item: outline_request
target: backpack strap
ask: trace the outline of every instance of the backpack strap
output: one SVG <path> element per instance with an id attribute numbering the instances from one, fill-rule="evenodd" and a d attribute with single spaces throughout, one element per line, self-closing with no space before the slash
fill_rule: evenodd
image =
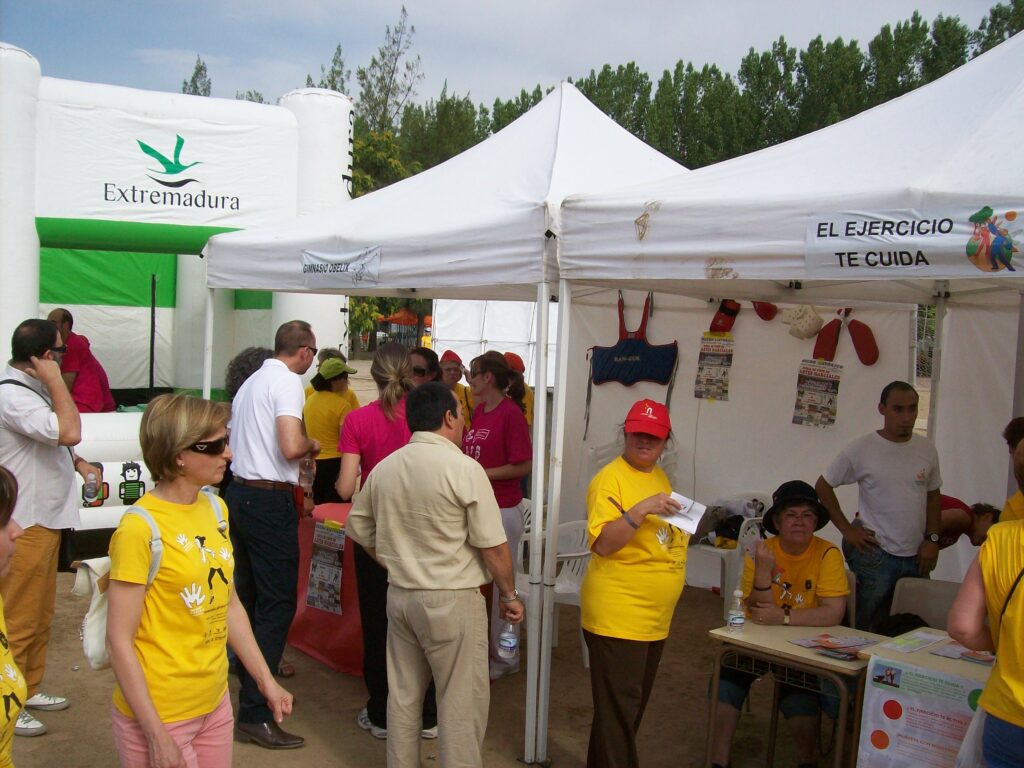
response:
<path id="1" fill-rule="evenodd" d="M 154 581 L 162 561 L 163 545 L 160 530 L 148 511 L 141 506 L 133 505 L 128 508 L 124 514 L 134 514 L 145 520 L 149 527 L 151 532 L 150 546 L 151 556 L 150 566 L 147 581 L 147 586 L 151 585 Z"/>
<path id="2" fill-rule="evenodd" d="M 1000 622 L 1014 593 L 1024 574 L 1024 568 L 1018 574 L 1006 596 L 1004 603 L 1000 612 Z"/>
<path id="3" fill-rule="evenodd" d="M 204 488 L 203 493 L 212 507 L 217 518 L 218 524 L 218 529 L 222 534 L 227 528 L 227 522 L 224 517 L 220 503 L 218 503 L 218 497 L 213 492 L 206 488 Z"/>

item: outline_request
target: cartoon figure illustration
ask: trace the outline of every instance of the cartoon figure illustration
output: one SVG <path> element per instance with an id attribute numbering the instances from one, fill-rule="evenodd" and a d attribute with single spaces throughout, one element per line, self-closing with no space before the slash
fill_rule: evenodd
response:
<path id="1" fill-rule="evenodd" d="M 198 545 L 201 556 L 201 560 L 203 564 L 207 564 L 207 553 L 210 557 L 210 566 L 208 576 L 208 587 L 211 592 L 211 606 L 213 601 L 212 596 L 212 592 L 213 588 L 212 583 L 214 575 L 219 575 L 220 579 L 225 585 L 229 584 L 222 567 L 217 564 L 217 553 L 212 549 L 205 547 L 206 537 L 197 535 L 193 538 Z M 221 554 L 222 558 L 229 554 L 225 548 L 221 548 Z"/>
<path id="2" fill-rule="evenodd" d="M 121 475 L 125 482 L 119 483 L 119 497 L 125 505 L 131 505 L 136 503 L 146 492 L 146 484 L 140 480 L 141 476 L 141 467 L 138 463 L 129 461 L 122 464 L 122 470 Z"/>
<path id="3" fill-rule="evenodd" d="M 973 265 L 982 271 L 995 272 L 1005 269 L 1012 272 L 1016 271 L 1011 262 L 1014 253 L 1019 251 L 1008 228 L 990 206 L 986 206 L 968 218 L 973 226 L 972 235 L 966 246 L 966 255 Z M 1004 215 L 1005 222 L 1016 221 L 1017 211 L 1007 211 Z"/>

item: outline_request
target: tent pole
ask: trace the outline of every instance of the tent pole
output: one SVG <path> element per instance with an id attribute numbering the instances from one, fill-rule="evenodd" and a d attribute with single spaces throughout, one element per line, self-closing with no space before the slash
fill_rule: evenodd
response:
<path id="1" fill-rule="evenodd" d="M 937 418 L 941 378 L 941 363 L 942 349 L 944 337 L 943 328 L 949 292 L 949 286 L 947 281 L 935 281 L 935 336 L 933 349 L 929 407 L 927 426 L 927 437 L 934 444 L 937 437 Z"/>
<path id="2" fill-rule="evenodd" d="M 542 655 L 539 679 L 540 695 L 538 710 L 538 750 L 536 762 L 546 764 L 550 696 L 552 633 L 554 621 L 554 590 L 557 549 L 565 433 L 566 390 L 569 347 L 571 288 L 568 280 L 560 279 L 559 284 L 557 366 L 555 372 L 552 435 L 550 450 L 550 471 L 548 501 L 548 517 L 544 549 L 544 592 L 541 649 Z"/>
<path id="3" fill-rule="evenodd" d="M 1019 292 L 1018 319 L 1018 329 L 1016 342 L 1015 363 L 1014 390 L 1011 417 L 1024 414 L 1024 368 L 1024 289 Z M 1012 459 L 1009 464 L 1007 483 L 1007 497 L 1011 496 L 1017 492 L 1018 488 L 1014 474 L 1013 475 Z"/>
<path id="4" fill-rule="evenodd" d="M 203 372 L 202 397 L 210 400 L 212 388 L 212 367 L 214 320 L 214 288 L 208 288 L 206 298 L 205 306 Z"/>
<path id="5" fill-rule="evenodd" d="M 533 450 L 531 493 L 532 516 L 530 538 L 529 594 L 527 598 L 527 688 L 524 760 L 528 765 L 536 761 L 537 739 L 537 715 L 541 644 L 542 587 L 541 580 L 542 533 L 544 529 L 545 450 L 547 430 L 547 354 L 549 326 L 548 319 L 548 299 L 551 284 L 544 282 L 537 286 L 536 310 L 537 345 L 534 356 L 535 364 Z"/>

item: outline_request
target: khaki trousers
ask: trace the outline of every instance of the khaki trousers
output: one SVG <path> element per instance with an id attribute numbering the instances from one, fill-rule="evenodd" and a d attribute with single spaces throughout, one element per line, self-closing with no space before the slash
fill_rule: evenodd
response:
<path id="1" fill-rule="evenodd" d="M 389 690 L 387 715 L 388 721 L 387 768 L 420 768 L 420 737 L 424 694 L 432 677 L 436 684 L 440 749 L 440 765 L 444 768 L 479 768 L 482 764 L 482 747 L 488 718 L 490 695 L 488 668 L 488 634 L 485 601 L 478 589 L 446 590 L 406 590 L 391 584 L 388 591 L 387 669 Z"/>
<path id="2" fill-rule="evenodd" d="M 0 582 L 9 641 L 15 661 L 26 679 L 29 697 L 33 696 L 38 690 L 44 674 L 46 657 L 55 603 L 58 554 L 61 531 L 35 525 L 26 529 L 17 541 L 9 572 Z"/>

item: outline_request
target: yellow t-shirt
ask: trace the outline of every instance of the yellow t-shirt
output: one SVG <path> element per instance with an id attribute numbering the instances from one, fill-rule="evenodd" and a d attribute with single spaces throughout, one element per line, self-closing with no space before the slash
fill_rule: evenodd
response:
<path id="1" fill-rule="evenodd" d="M 624 547 L 608 556 L 592 555 L 581 588 L 581 624 L 587 630 L 598 635 L 638 641 L 657 641 L 667 637 L 673 613 L 684 586 L 688 535 L 653 515 L 647 517 Z M 648 473 L 634 469 L 620 456 L 603 468 L 591 481 L 587 496 L 588 522 L 588 540 L 591 548 L 605 525 L 620 518 L 621 513 L 609 499 L 613 497 L 624 510 L 657 493 L 671 493 L 671 486 L 665 473 L 658 466 Z"/>
<path id="2" fill-rule="evenodd" d="M 13 768 L 12 745 L 16 720 L 27 698 L 27 683 L 17 666 L 8 640 L 6 624 L 3 615 L 3 602 L 0 598 L 0 697 L 3 707 L 3 714 L 0 720 L 0 768 Z"/>
<path id="3" fill-rule="evenodd" d="M 1009 522 L 1024 519 L 1024 494 L 1019 489 L 1015 494 L 1008 498 L 1005 504 L 999 519 L 1002 522 Z"/>
<path id="4" fill-rule="evenodd" d="M 1024 581 L 1018 584 L 1003 614 L 1003 606 L 1010 588 L 1024 567 L 1024 521 L 1005 522 L 1001 520 L 989 529 L 988 536 L 980 549 L 978 557 L 984 585 L 989 626 L 996 649 L 996 661 L 980 700 L 980 704 L 986 712 L 1020 727 L 1024 727 L 1024 649 L 1020 641 L 1024 628 Z"/>
<path id="5" fill-rule="evenodd" d="M 463 411 L 465 419 L 465 425 L 467 429 L 471 426 L 471 416 L 473 411 L 474 405 L 473 397 L 470 388 L 460 383 L 456 383 L 453 392 L 457 400 L 462 403 Z"/>
<path id="6" fill-rule="evenodd" d="M 534 408 L 534 393 L 532 389 L 529 385 L 525 385 L 525 392 L 523 400 L 525 418 L 532 431 Z"/>
<path id="7" fill-rule="evenodd" d="M 147 492 L 137 503 L 149 512 L 160 531 L 163 544 L 162 562 L 152 585 L 147 590 L 134 645 L 153 702 L 162 722 L 173 722 L 205 715 L 217 707 L 227 689 L 227 608 L 233 583 L 233 554 L 227 527 L 219 531 L 217 517 L 204 493 L 200 493 L 195 504 L 183 505 L 166 502 Z M 149 543 L 152 532 L 144 519 L 131 513 L 123 516 L 110 542 L 111 579 L 137 584 L 147 583 L 151 555 Z M 114 706 L 127 717 L 134 717 L 118 685 L 113 692 Z M 222 516 L 227 523 L 227 510 L 222 500 L 215 499 L 222 509 Z"/>
<path id="8" fill-rule="evenodd" d="M 308 436 L 318 441 L 322 448 L 316 459 L 329 459 L 341 457 L 338 447 L 341 425 L 346 415 L 352 410 L 349 399 L 345 396 L 350 390 L 344 394 L 327 391 L 314 392 L 306 401 L 303 411 L 303 418 Z"/>
<path id="9" fill-rule="evenodd" d="M 849 584 L 845 571 L 843 556 L 837 546 L 815 535 L 802 555 L 793 556 L 783 552 L 778 536 L 768 539 L 766 543 L 771 548 L 776 564 L 771 579 L 773 602 L 780 607 L 787 605 L 795 609 L 813 608 L 818 607 L 818 597 L 837 597 L 849 594 Z M 745 556 L 741 587 L 745 598 L 749 596 L 752 589 L 755 569 L 754 562 L 749 556 Z"/>

